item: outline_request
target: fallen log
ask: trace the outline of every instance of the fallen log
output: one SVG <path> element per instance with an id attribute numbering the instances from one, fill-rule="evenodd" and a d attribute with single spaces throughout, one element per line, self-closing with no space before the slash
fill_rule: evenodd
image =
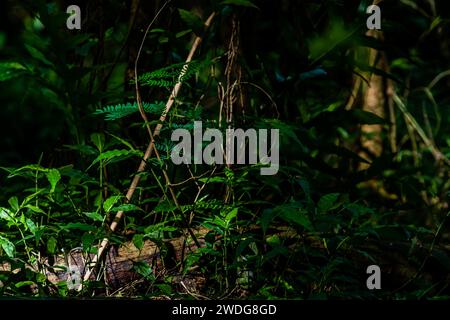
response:
<path id="1" fill-rule="evenodd" d="M 119 246 L 111 246 L 108 251 L 103 264 L 90 276 L 90 280 L 104 281 L 110 293 L 143 279 L 143 276 L 138 273 L 134 267 L 137 262 L 146 263 L 151 267 L 155 277 L 172 273 L 174 282 L 179 283 L 184 280 L 183 286 L 187 286 L 187 290 L 194 292 L 199 292 L 198 285 L 204 283 L 203 277 L 194 276 L 196 280 L 192 281 L 193 274 L 183 276 L 180 268 L 183 257 L 194 252 L 199 248 L 190 235 L 163 241 L 159 244 L 149 240 L 144 241 L 142 248 L 138 249 L 131 241 L 126 242 Z M 26 268 L 43 273 L 46 277 L 50 284 L 56 285 L 61 282 L 71 281 L 75 274 L 82 280 L 95 255 L 94 253 L 88 254 L 81 247 L 70 250 L 67 254 L 59 254 L 55 256 L 42 258 L 40 262 Z M 197 228 L 192 231 L 201 247 L 205 244 L 204 237 L 209 230 L 205 228 Z M 0 263 L 0 271 L 19 273 L 20 269 L 12 270 L 10 263 Z"/>

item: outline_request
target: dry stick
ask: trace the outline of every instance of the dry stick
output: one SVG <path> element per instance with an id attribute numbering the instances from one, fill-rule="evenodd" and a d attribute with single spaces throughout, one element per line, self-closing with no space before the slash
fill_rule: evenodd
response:
<path id="1" fill-rule="evenodd" d="M 133 179 L 126 195 L 127 201 L 130 201 L 139 183 L 141 177 L 139 174 L 145 170 L 146 164 L 152 153 L 154 146 L 154 138 L 158 136 L 162 128 L 162 122 L 164 122 L 177 96 L 182 84 L 180 81 L 183 75 L 187 71 L 184 68 L 169 97 L 164 110 L 160 117 L 160 121 L 153 132 L 151 141 L 148 145 L 145 153 L 138 168 L 137 173 Z M 97 254 L 93 259 L 91 263 L 91 269 L 87 270 L 83 278 L 86 282 L 90 277 L 97 265 L 99 260 L 102 256 L 109 243 L 109 239 L 105 237 L 101 243 Z M 185 63 L 189 63 L 192 59 L 193 55 L 199 46 L 202 40 L 201 36 L 197 36 L 194 41 Z M 114 232 L 118 224 L 124 213 L 124 211 L 118 211 L 114 219 L 109 228 L 110 232 Z M 208 18 L 205 23 L 205 28 L 209 27 L 215 15 L 214 11 Z M 140 104 L 140 97 L 138 93 L 138 106 L 139 104 L 141 113 L 142 107 Z M 149 29 L 149 28 L 147 28 L 146 35 Z M 158 14 L 162 9 L 158 13 Z"/>

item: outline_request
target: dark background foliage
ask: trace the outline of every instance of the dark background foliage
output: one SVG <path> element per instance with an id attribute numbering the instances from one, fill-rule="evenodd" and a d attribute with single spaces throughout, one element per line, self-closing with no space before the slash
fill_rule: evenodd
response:
<path id="1" fill-rule="evenodd" d="M 23 266 L 18 274 L 1 272 L 0 295 L 89 295 L 92 290 L 104 295 L 104 286 L 97 283 L 86 292 L 74 293 L 61 284 L 55 289 L 36 272 L 26 271 L 25 264 L 39 264 L 35 257 L 53 255 L 80 246 L 89 253 L 104 235 L 115 211 L 126 208 L 126 217 L 111 241 L 115 247 L 131 239 L 137 247 L 145 238 L 159 244 L 162 252 L 166 240 L 180 237 L 186 228 L 206 228 L 205 247 L 186 256 L 176 267 L 187 275 L 195 265 L 206 285 L 198 293 L 209 297 L 312 298 L 374 298 L 389 299 L 448 298 L 449 294 L 449 172 L 450 136 L 449 119 L 450 9 L 446 0 L 381 1 L 382 31 L 368 32 L 366 25 L 368 1 L 246 1 L 171 1 L 150 29 L 137 67 L 140 75 L 185 61 L 196 34 L 204 38 L 194 58 L 198 64 L 185 83 L 156 144 L 164 162 L 149 161 L 137 193 L 128 204 L 123 198 L 149 139 L 137 109 L 122 118 L 125 103 L 135 103 L 134 66 L 145 31 L 164 1 L 1 1 L 0 5 L 0 179 L 1 239 L 0 259 Z M 221 103 L 235 112 L 231 124 L 237 127 L 280 128 L 280 172 L 273 176 L 261 176 L 255 166 L 216 166 L 214 173 L 209 165 L 175 166 L 170 162 L 170 132 L 179 125 L 190 129 L 195 119 L 216 127 Z M 188 296 L 184 289 L 172 281 L 172 273 L 153 274 L 148 265 L 135 265 L 142 281 L 127 293 L 131 296 Z M 140 82 L 141 99 L 149 104 L 149 125 L 155 126 L 172 87 L 157 77 L 156 83 Z M 369 291 L 366 287 L 366 266 L 377 263 L 383 272 L 383 291 Z M 66 29 L 66 7 L 78 3 L 82 13 L 82 30 Z M 161 169 L 168 171 L 179 205 L 172 199 Z M 219 96 L 221 88 L 229 92 L 234 83 L 232 106 Z M 213 10 L 217 14 L 207 31 L 202 24 Z M 109 107 L 112 122 L 100 114 Z M 31 284 L 38 286 L 32 293 L 23 288 Z M 198 178 L 183 183 L 191 174 Z"/>

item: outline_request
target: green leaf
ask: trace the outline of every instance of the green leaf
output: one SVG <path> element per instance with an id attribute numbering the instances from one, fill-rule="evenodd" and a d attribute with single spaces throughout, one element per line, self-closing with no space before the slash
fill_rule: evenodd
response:
<path id="1" fill-rule="evenodd" d="M 41 208 L 31 205 L 26 205 L 25 207 L 36 213 L 42 214 L 46 214 L 45 211 L 44 212 Z"/>
<path id="2" fill-rule="evenodd" d="M 44 64 L 51 67 L 54 65 L 46 58 L 45 54 L 38 49 L 30 45 L 26 44 L 24 44 L 25 47 L 30 54 L 34 59 L 38 60 Z"/>
<path id="3" fill-rule="evenodd" d="M 167 296 L 172 294 L 172 287 L 170 285 L 166 284 L 156 284 L 155 287 L 159 289 L 161 292 L 163 294 Z"/>
<path id="4" fill-rule="evenodd" d="M 130 143 L 123 139 L 113 134 L 109 133 L 107 134 L 111 136 L 126 146 L 131 150 L 135 151 L 135 149 Z"/>
<path id="5" fill-rule="evenodd" d="M 14 257 L 14 253 L 15 247 L 13 243 L 6 238 L 0 236 L 0 244 L 2 248 L 5 252 L 6 254 L 9 258 L 13 258 Z"/>
<path id="6" fill-rule="evenodd" d="M 280 132 L 280 137 L 284 136 L 288 137 L 297 143 L 300 147 L 302 151 L 307 152 L 309 151 L 299 139 L 296 133 L 297 127 L 284 122 L 278 119 L 263 119 L 261 123 L 257 125 L 259 126 L 257 127 L 263 128 L 267 128 L 267 125 L 268 126 L 273 129 L 278 129 Z"/>
<path id="7" fill-rule="evenodd" d="M 360 205 L 355 203 L 352 203 L 348 204 L 344 204 L 344 206 L 342 206 L 351 212 L 353 217 L 356 218 L 366 214 L 370 214 L 374 213 L 374 210 L 365 206 Z"/>
<path id="8" fill-rule="evenodd" d="M 155 239 L 160 237 L 160 234 L 161 236 L 163 232 L 170 232 L 175 231 L 178 229 L 175 227 L 171 226 L 167 226 L 163 225 L 166 223 L 158 223 L 149 226 L 144 230 L 145 234 L 146 237 Z"/>
<path id="9" fill-rule="evenodd" d="M 273 249 L 266 254 L 264 256 L 264 261 L 267 261 L 272 259 L 276 257 L 281 255 L 284 256 L 288 256 L 289 254 L 289 249 L 284 246 L 280 245 L 276 245 Z"/>
<path id="10" fill-rule="evenodd" d="M 274 246 L 279 245 L 281 244 L 281 240 L 279 236 L 277 235 L 271 235 L 266 238 L 266 242 L 271 245 Z"/>
<path id="11" fill-rule="evenodd" d="M 146 262 L 142 261 L 139 261 L 134 263 L 133 267 L 136 271 L 139 274 L 145 278 L 150 280 L 154 280 L 155 278 L 153 274 L 153 271 L 150 265 Z"/>
<path id="12" fill-rule="evenodd" d="M 105 212 L 110 212 L 113 207 L 122 197 L 123 196 L 115 195 L 117 196 L 112 196 L 107 199 L 103 204 L 103 208 Z"/>
<path id="13" fill-rule="evenodd" d="M 13 210 L 17 212 L 19 209 L 19 205 L 18 198 L 14 196 L 12 197 L 8 200 L 8 202 Z"/>
<path id="14" fill-rule="evenodd" d="M 185 35 L 190 33 L 191 31 L 192 33 L 192 29 L 189 29 L 176 33 L 175 37 L 178 38 L 183 37 Z"/>
<path id="15" fill-rule="evenodd" d="M 313 227 L 311 223 L 311 222 L 306 214 L 307 214 L 306 210 L 293 208 L 291 210 L 287 210 L 282 212 L 281 217 L 288 221 L 292 222 L 304 228 L 309 231 L 313 231 Z"/>
<path id="16" fill-rule="evenodd" d="M 8 221 L 12 220 L 12 215 L 11 211 L 5 208 L 1 208 L 0 206 L 0 219 L 4 219 L 4 220 Z"/>
<path id="17" fill-rule="evenodd" d="M 49 238 L 47 242 L 47 252 L 50 254 L 54 254 L 56 252 L 57 240 L 53 236 Z"/>
<path id="18" fill-rule="evenodd" d="M 135 246 L 138 250 L 142 250 L 142 249 L 144 245 L 144 235 L 142 234 L 135 234 L 132 239 L 132 241 Z"/>
<path id="19" fill-rule="evenodd" d="M 96 149 L 89 145 L 78 144 L 74 145 L 65 145 L 63 146 L 69 149 L 78 151 L 82 154 L 89 155 L 97 155 L 98 153 L 96 150 Z"/>
<path id="20" fill-rule="evenodd" d="M 260 219 L 260 223 L 264 234 L 265 233 L 266 233 L 269 226 L 273 219 L 277 216 L 272 209 L 265 209 L 262 214 Z"/>
<path id="21" fill-rule="evenodd" d="M 25 173 L 29 174 L 31 170 L 32 173 L 33 171 L 33 175 L 36 171 L 39 172 L 48 172 L 49 169 L 44 168 L 38 165 L 28 165 L 15 169 L 11 170 L 7 170 L 11 173 L 8 176 L 8 178 L 11 178 L 17 176 L 29 176 L 24 174 Z"/>
<path id="22" fill-rule="evenodd" d="M 132 103 L 113 105 L 109 105 L 101 109 L 97 109 L 94 113 L 94 115 L 105 114 L 105 120 L 110 121 L 119 119 L 140 111 L 138 105 L 136 101 Z M 165 103 L 161 102 L 149 103 L 143 102 L 142 104 L 144 111 L 153 114 L 161 114 L 165 107 Z M 159 73 L 155 71 L 149 74 Z"/>
<path id="23" fill-rule="evenodd" d="M 310 65 L 315 65 L 318 61 L 322 59 L 333 51 L 339 46 L 348 41 L 353 35 L 359 31 L 359 27 L 355 27 L 355 28 L 351 30 L 347 28 L 342 20 L 335 19 L 330 22 L 329 27 L 321 36 L 313 38 L 308 40 L 309 53 L 310 53 L 309 57 L 311 61 Z"/>
<path id="24" fill-rule="evenodd" d="M 22 75 L 27 69 L 21 64 L 17 62 L 3 62 L 1 63 L 0 64 L 0 82 L 3 81 L 9 80 Z"/>
<path id="25" fill-rule="evenodd" d="M 111 209 L 110 211 L 113 212 L 122 211 L 126 212 L 135 211 L 143 211 L 139 206 L 132 204 L 123 204 Z"/>
<path id="26" fill-rule="evenodd" d="M 304 179 L 299 179 L 297 180 L 303 190 L 303 191 L 307 197 L 307 198 L 311 198 L 311 193 L 310 186 L 308 181 Z"/>
<path id="27" fill-rule="evenodd" d="M 99 162 L 100 161 L 105 161 L 106 163 L 110 162 L 114 159 L 124 159 L 133 156 L 137 156 L 142 157 L 143 155 L 144 154 L 140 151 L 136 150 L 127 150 L 123 149 L 119 150 L 115 149 L 114 150 L 110 150 L 102 153 L 94 160 L 88 168 L 89 169 L 95 164 Z"/>
<path id="28" fill-rule="evenodd" d="M 85 215 L 91 219 L 95 221 L 101 221 L 99 222 L 103 221 L 103 216 L 100 214 L 96 212 L 84 212 Z"/>
<path id="29" fill-rule="evenodd" d="M 36 225 L 31 219 L 27 218 L 25 222 L 26 222 L 26 225 L 33 235 L 35 235 L 36 231 L 37 231 L 37 227 Z"/>
<path id="30" fill-rule="evenodd" d="M 239 257 L 243 253 L 246 248 L 250 246 L 251 243 L 254 243 L 255 240 L 251 238 L 248 238 L 241 241 L 240 242 L 236 250 L 236 257 Z"/>
<path id="31" fill-rule="evenodd" d="M 44 284 L 46 282 L 47 278 L 43 273 L 39 273 L 37 274 L 36 275 L 36 282 L 41 283 L 39 284 Z"/>
<path id="32" fill-rule="evenodd" d="M 94 144 L 99 152 L 102 153 L 105 143 L 105 139 L 104 134 L 100 133 L 92 133 L 90 137 L 91 142 Z"/>
<path id="33" fill-rule="evenodd" d="M 61 176 L 58 170 L 56 169 L 50 169 L 46 174 L 47 178 L 51 185 L 51 191 L 49 192 L 53 193 L 55 190 L 57 183 L 60 181 L 61 177 Z"/>
<path id="34" fill-rule="evenodd" d="M 330 211 L 328 210 L 334 209 L 334 206 L 339 197 L 340 194 L 338 193 L 330 193 L 332 194 L 328 194 L 321 197 L 318 203 L 318 211 L 322 213 L 325 212 Z"/>
<path id="35" fill-rule="evenodd" d="M 26 286 L 34 285 L 35 283 L 32 281 L 26 280 L 28 281 L 21 281 L 15 284 L 15 286 L 16 288 L 20 288 Z"/>
<path id="36" fill-rule="evenodd" d="M 254 8 L 259 9 L 258 7 L 248 0 L 225 0 L 221 2 L 221 4 L 225 4 L 241 6 Z"/>
<path id="37" fill-rule="evenodd" d="M 215 177 L 210 177 L 212 178 L 207 177 L 198 179 L 200 182 L 207 183 L 222 183 L 226 182 L 226 179 L 223 177 L 217 176 Z"/>
<path id="38" fill-rule="evenodd" d="M 225 220 L 225 221 L 229 223 L 232 219 L 236 217 L 238 212 L 238 208 L 234 208 L 226 215 Z"/>
<path id="39" fill-rule="evenodd" d="M 60 227 L 62 228 L 60 229 L 66 230 L 75 229 L 85 231 L 93 231 L 97 230 L 97 227 L 95 226 L 83 223 L 69 223 Z"/>
<path id="40" fill-rule="evenodd" d="M 95 240 L 95 238 L 94 234 L 90 233 L 84 233 L 81 239 L 82 241 L 83 250 L 88 251 L 90 247 L 91 248 Z"/>
<path id="41" fill-rule="evenodd" d="M 181 18 L 186 24 L 189 28 L 190 28 L 198 35 L 200 34 L 203 29 L 203 23 L 199 17 L 193 13 L 189 11 L 182 9 L 178 9 Z"/>

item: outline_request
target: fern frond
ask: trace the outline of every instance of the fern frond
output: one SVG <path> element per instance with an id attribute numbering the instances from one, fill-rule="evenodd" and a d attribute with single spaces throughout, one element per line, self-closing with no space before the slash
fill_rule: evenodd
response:
<path id="1" fill-rule="evenodd" d="M 174 130 L 177 129 L 185 129 L 190 131 L 194 129 L 194 123 L 192 122 L 190 123 L 182 124 L 172 123 L 170 126 L 170 128 Z"/>
<path id="2" fill-rule="evenodd" d="M 105 107 L 101 109 L 97 109 L 94 113 L 96 115 L 105 114 L 105 120 L 110 121 L 119 119 L 132 114 L 139 111 L 138 104 L 134 102 L 132 103 L 114 105 L 110 105 Z M 153 114 L 160 114 L 164 110 L 165 104 L 162 102 L 151 103 L 147 103 L 143 102 L 143 107 L 145 112 Z"/>
<path id="3" fill-rule="evenodd" d="M 213 200 L 199 201 L 194 204 L 187 205 L 183 205 L 180 207 L 183 212 L 191 211 L 191 210 L 195 209 L 199 211 L 206 210 L 212 210 L 219 211 L 223 206 L 223 202 L 222 202 L 212 199 Z"/>
<path id="4" fill-rule="evenodd" d="M 169 152 L 175 147 L 175 143 L 173 141 L 169 140 L 165 140 L 160 142 L 155 142 L 154 144 L 158 151 L 163 152 Z"/>
<path id="5" fill-rule="evenodd" d="M 183 62 L 175 64 L 159 69 L 146 73 L 139 77 L 139 82 L 144 86 L 150 86 L 167 87 L 175 85 L 178 82 L 182 82 L 186 81 L 190 78 L 203 66 L 210 62 L 206 60 L 204 61 L 192 61 L 188 63 Z"/>

